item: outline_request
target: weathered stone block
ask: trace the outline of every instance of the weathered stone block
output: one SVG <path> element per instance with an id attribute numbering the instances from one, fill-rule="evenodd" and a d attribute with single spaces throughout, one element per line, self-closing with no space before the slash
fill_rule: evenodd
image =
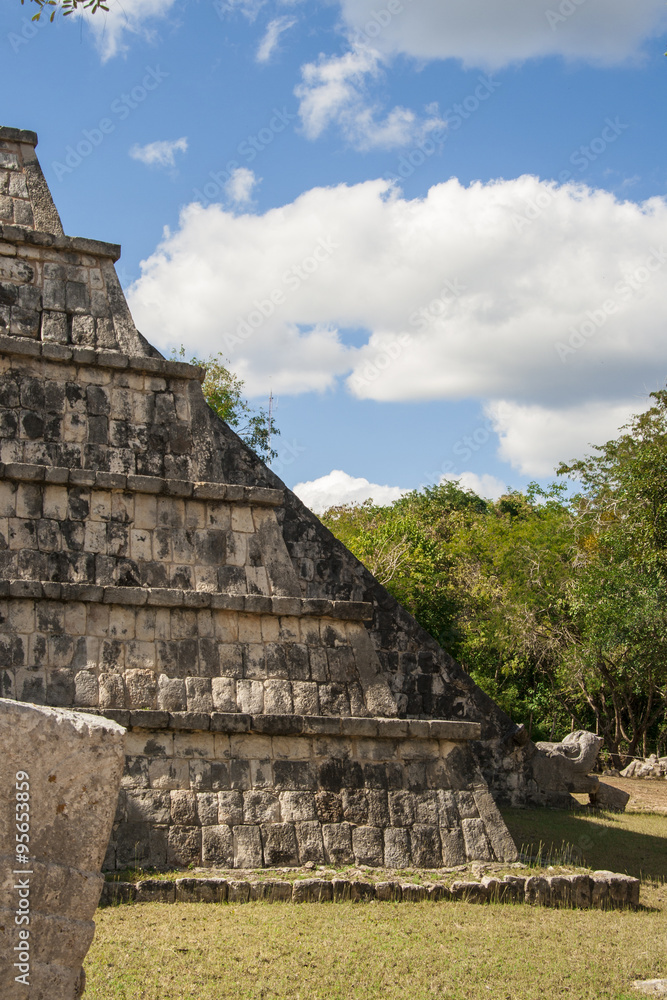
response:
<path id="1" fill-rule="evenodd" d="M 417 867 L 440 867 L 442 854 L 438 829 L 435 825 L 415 824 L 410 831 L 411 850 L 413 862 Z"/>
<path id="2" fill-rule="evenodd" d="M 215 825 L 202 828 L 202 864 L 226 868 L 234 866 L 234 849 L 232 831 L 228 825 Z"/>
<path id="3" fill-rule="evenodd" d="M 145 823 L 166 824 L 170 822 L 170 802 L 169 793 L 158 790 L 129 790 L 125 793 L 127 821 L 133 823 Z"/>
<path id="4" fill-rule="evenodd" d="M 0 812 L 0 831 L 4 844 L 15 843 L 17 809 L 29 804 L 31 810 L 17 813 L 29 827 L 29 841 L 24 854 L 17 843 L 15 868 L 25 867 L 27 884 L 31 894 L 31 966 L 36 975 L 30 980 L 34 990 L 38 978 L 52 1000 L 71 1000 L 81 982 L 81 966 L 94 932 L 92 918 L 103 884 L 102 875 L 96 876 L 104 858 L 114 813 L 123 764 L 123 731 L 113 723 L 79 713 L 62 712 L 4 700 L 0 700 L 0 716 L 3 732 L 11 734 L 2 747 L 2 784 L 13 793 L 5 794 Z M 4 954 L 10 955 L 19 944 L 14 915 L 22 907 L 18 891 L 10 888 L 8 895 L 1 893 L 0 908 Z M 0 972 L 0 989 L 4 997 L 16 996 L 15 971 L 7 962 Z M 22 867 L 22 858 L 30 862 Z"/>
<path id="5" fill-rule="evenodd" d="M 238 825 L 233 828 L 234 868 L 259 868 L 263 866 L 263 859 L 262 844 L 259 827 Z"/>
<path id="6" fill-rule="evenodd" d="M 218 807 L 219 823 L 227 825 L 231 827 L 241 826 L 243 822 L 243 799 L 241 791 L 218 791 Z"/>
<path id="7" fill-rule="evenodd" d="M 169 865 L 177 867 L 186 868 L 190 865 L 198 865 L 201 861 L 201 828 L 197 826 L 171 826 L 168 831 L 167 850 L 167 861 Z"/>
<path id="8" fill-rule="evenodd" d="M 409 832 L 407 828 L 389 827 L 384 830 L 384 863 L 385 867 L 393 869 L 398 869 L 409 867 L 412 863 L 410 848 Z"/>
<path id="9" fill-rule="evenodd" d="M 314 821 L 316 818 L 314 797 L 312 792 L 293 791 L 284 791 L 279 794 L 281 817 L 284 822 L 295 822 Z"/>
<path id="10" fill-rule="evenodd" d="M 483 821 L 480 819 L 465 818 L 461 820 L 461 827 L 465 844 L 466 855 L 468 860 L 493 860 L 492 852 L 486 834 Z"/>
<path id="11" fill-rule="evenodd" d="M 352 848 L 351 828 L 349 823 L 344 822 L 335 824 L 322 824 L 322 832 L 327 863 L 336 865 L 354 864 L 354 854 Z"/>
<path id="12" fill-rule="evenodd" d="M 376 867 L 382 866 L 384 862 L 384 844 L 382 830 L 375 827 L 359 826 L 352 828 L 352 845 L 356 863 Z"/>
<path id="13" fill-rule="evenodd" d="M 324 846 L 321 823 L 315 821 L 295 822 L 295 826 L 300 864 L 305 864 L 311 862 L 315 864 L 324 864 L 325 860 Z"/>
<path id="14" fill-rule="evenodd" d="M 271 824 L 280 822 L 280 806 L 278 798 L 275 792 L 256 790 L 243 792 L 243 815 L 245 824 Z"/>
<path id="15" fill-rule="evenodd" d="M 293 824 L 289 823 L 262 824 L 261 831 L 264 860 L 264 864 L 269 867 L 288 866 L 295 866 L 299 864 L 299 859 L 295 829 Z"/>

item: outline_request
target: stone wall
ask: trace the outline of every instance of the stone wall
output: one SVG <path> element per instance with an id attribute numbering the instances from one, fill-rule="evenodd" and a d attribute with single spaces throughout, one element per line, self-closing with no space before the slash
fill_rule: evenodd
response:
<path id="1" fill-rule="evenodd" d="M 388 868 L 452 866 L 468 861 L 514 856 L 514 848 L 466 742 L 479 731 L 474 724 L 349 718 L 277 717 L 214 714 L 201 721 L 191 715 L 135 712 L 121 720 L 132 726 L 127 738 L 127 765 L 106 866 L 113 869 L 127 866 L 186 867 L 190 865 L 247 868 L 317 864 L 362 864 Z M 188 728 L 206 721 L 212 727 L 208 732 Z"/>

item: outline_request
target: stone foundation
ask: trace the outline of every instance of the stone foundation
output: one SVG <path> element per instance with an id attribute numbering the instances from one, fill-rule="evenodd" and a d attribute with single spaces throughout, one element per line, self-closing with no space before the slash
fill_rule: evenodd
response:
<path id="1" fill-rule="evenodd" d="M 470 752 L 468 741 L 479 733 L 475 724 L 350 718 L 227 715 L 219 713 L 197 718 L 193 713 L 114 712 L 113 717 L 131 726 L 127 739 L 127 764 L 105 867 L 110 870 L 136 866 L 166 868 L 197 866 L 249 868 L 319 864 L 438 868 L 472 860 L 513 860 L 516 850 Z"/>
<path id="2" fill-rule="evenodd" d="M 421 884 L 393 879 L 370 882 L 356 877 L 298 878 L 292 882 L 276 879 L 251 880 L 222 878 L 179 878 L 173 881 L 150 879 L 135 882 L 106 882 L 100 905 L 149 902 L 171 903 L 184 902 L 216 903 L 279 902 L 307 903 L 344 902 L 412 902 L 519 903 L 557 908 L 635 909 L 639 904 L 640 880 L 629 876 L 600 871 L 589 874 L 542 876 L 507 875 L 502 877 L 486 876 L 479 881 L 467 879 Z"/>

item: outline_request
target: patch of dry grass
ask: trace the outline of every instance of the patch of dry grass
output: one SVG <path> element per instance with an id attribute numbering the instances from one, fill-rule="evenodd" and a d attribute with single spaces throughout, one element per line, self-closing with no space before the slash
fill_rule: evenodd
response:
<path id="1" fill-rule="evenodd" d="M 604 1000 L 620 1000 L 627 995 L 632 979 L 667 976 L 667 890 L 659 886 L 645 890 L 646 901 L 655 907 L 649 912 L 549 910 L 521 905 L 473 905 L 457 902 L 410 904 L 276 904 L 214 905 L 200 904 L 119 906 L 98 911 L 96 938 L 86 963 L 88 1000 L 328 1000 Z"/>
<path id="2" fill-rule="evenodd" d="M 657 814 L 667 815 L 667 779 L 653 779 L 621 778 L 601 776 L 600 780 L 623 790 L 630 794 L 630 799 L 626 808 L 626 812 L 647 812 Z"/>
<path id="3" fill-rule="evenodd" d="M 637 812 L 631 813 L 556 810 L 548 809 L 503 809 L 503 816 L 518 848 L 524 853 L 535 856 L 541 851 L 543 862 L 572 863 L 596 869 L 606 869 L 643 878 L 667 880 L 667 820 L 665 816 Z"/>

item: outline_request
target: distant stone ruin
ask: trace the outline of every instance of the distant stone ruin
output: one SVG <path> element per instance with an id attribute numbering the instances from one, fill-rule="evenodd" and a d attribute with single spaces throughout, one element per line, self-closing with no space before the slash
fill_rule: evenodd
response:
<path id="1" fill-rule="evenodd" d="M 517 853 L 489 792 L 516 805 L 572 801 L 561 775 L 515 725 L 207 405 L 201 391 L 202 369 L 164 359 L 136 330 L 114 270 L 119 246 L 66 236 L 35 156 L 36 134 L 3 127 L 0 139 L 0 691 L 7 698 L 100 713 L 128 728 L 126 772 L 105 865 L 112 869 L 132 865 L 230 865 L 252 867 L 318 862 L 440 866 L 471 860 L 512 860 Z"/>

